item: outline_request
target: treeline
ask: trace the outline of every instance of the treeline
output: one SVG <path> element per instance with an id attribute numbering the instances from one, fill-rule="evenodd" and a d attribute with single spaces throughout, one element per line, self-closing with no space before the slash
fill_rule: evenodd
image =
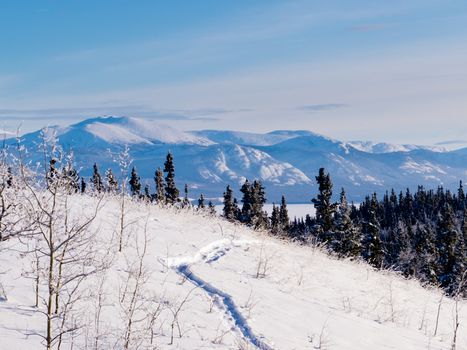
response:
<path id="1" fill-rule="evenodd" d="M 466 269 L 467 216 L 467 198 L 461 181 L 456 194 L 439 186 L 437 190 L 426 190 L 421 185 L 415 193 L 408 191 L 397 193 L 393 189 L 378 200 L 376 193 L 369 196 L 360 204 L 348 203 L 344 188 L 340 192 L 339 202 L 333 202 L 333 184 L 329 174 L 322 167 L 316 177 L 319 193 L 311 199 L 316 211 L 315 216 L 308 215 L 304 218 L 289 219 L 285 195 L 279 205 L 274 204 L 270 216 L 264 209 L 266 194 L 263 184 L 258 179 L 251 182 L 247 179 L 240 188 L 241 197 L 238 201 L 230 185 L 225 188 L 222 215 L 228 220 L 241 223 L 256 229 L 266 230 L 274 235 L 300 242 L 319 244 L 340 257 L 363 259 L 375 267 L 396 270 L 408 277 L 414 277 L 423 282 L 440 286 L 450 295 L 459 294 L 467 296 Z M 110 168 L 101 176 L 97 163 L 93 167 L 93 173 L 90 179 L 80 178 L 77 171 L 69 163 L 60 170 L 55 168 L 55 161 L 51 159 L 47 177 L 48 181 L 59 178 L 66 178 L 71 191 L 85 193 L 122 193 L 128 190 L 133 197 L 160 204 L 187 207 L 194 206 L 214 214 L 216 209 L 211 201 L 206 205 L 203 193 L 193 206 L 188 196 L 188 185 L 184 186 L 184 194 L 182 198 L 175 182 L 175 169 L 173 155 L 169 152 L 163 167 L 155 169 L 154 180 L 155 193 L 151 193 L 148 184 L 143 188 L 135 167 L 118 182 Z M 8 184 L 14 180 L 9 167 Z"/>
<path id="2" fill-rule="evenodd" d="M 347 201 L 345 190 L 341 189 L 339 202 L 332 202 L 333 186 L 330 175 L 321 168 L 316 179 L 318 186 L 318 195 L 311 200 L 316 210 L 315 217 L 309 215 L 289 221 L 285 198 L 283 195 L 279 208 L 274 204 L 270 217 L 263 209 L 263 205 L 266 201 L 264 188 L 260 181 L 254 181 L 251 185 L 247 179 L 240 190 L 242 194 L 241 207 L 233 196 L 230 186 L 225 190 L 223 215 L 227 219 L 240 222 L 255 228 L 269 229 L 271 233 L 302 242 L 312 242 L 322 244 L 325 248 L 341 257 L 362 258 L 375 267 L 396 270 L 408 277 L 414 277 L 426 283 L 440 286 L 450 295 L 460 294 L 467 297 L 466 269 L 467 215 L 467 201 L 461 181 L 456 194 L 439 187 L 436 191 L 427 190 L 420 186 L 414 195 L 407 189 L 405 193 L 387 192 L 380 201 L 375 193 L 366 197 L 363 203 L 356 205 Z"/>

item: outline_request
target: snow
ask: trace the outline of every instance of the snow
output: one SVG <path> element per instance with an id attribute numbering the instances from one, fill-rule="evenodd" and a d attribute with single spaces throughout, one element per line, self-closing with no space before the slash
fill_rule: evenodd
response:
<path id="1" fill-rule="evenodd" d="M 143 240 L 147 236 L 147 254 L 143 260 L 147 278 L 143 286 L 144 295 L 157 301 L 163 307 L 154 327 L 156 334 L 154 347 L 160 349 L 338 349 L 353 350 L 372 349 L 449 350 L 452 338 L 454 301 L 442 296 L 438 290 L 422 288 L 416 281 L 405 279 L 389 271 L 379 273 L 364 263 L 335 259 L 315 247 L 292 244 L 206 214 L 187 209 L 169 209 L 147 204 L 129 202 L 127 216 L 129 224 L 121 254 L 115 248 L 115 233 L 118 226 L 119 200 L 105 196 L 102 208 L 91 228 L 101 254 L 108 254 L 109 266 L 105 273 L 90 276 L 87 285 L 91 292 L 99 289 L 101 279 L 105 278 L 103 311 L 100 322 L 101 333 L 99 339 L 101 349 L 121 349 L 123 318 L 120 299 L 129 266 L 135 265 Z M 34 302 L 33 281 L 28 276 L 33 256 L 21 253 L 25 248 L 22 242 L 11 240 L 0 245 L 0 281 L 6 290 L 7 301 L 0 301 L 0 338 L 4 349 L 41 349 L 41 339 L 37 334 L 44 334 L 45 316 L 31 306 Z M 90 326 L 76 333 L 73 348 L 83 348 L 86 336 L 93 338 L 96 300 L 92 293 L 80 302 L 82 321 Z M 467 303 L 461 300 L 459 307 L 458 349 L 467 349 Z M 73 211 L 74 215 L 84 215 L 90 211 L 98 198 L 75 196 Z M 174 343 L 169 346 L 172 311 L 180 306 L 179 321 L 181 337 L 175 327 Z M 149 340 L 140 322 L 135 327 L 135 339 L 144 343 Z M 434 336 L 438 305 L 440 309 L 438 331 Z M 72 347 L 68 337 L 61 349 Z"/>
<path id="2" fill-rule="evenodd" d="M 85 126 L 86 130 L 105 141 L 110 143 L 131 144 L 140 143 L 151 144 L 155 141 L 164 143 L 175 144 L 185 143 L 192 144 L 209 145 L 214 143 L 204 138 L 199 137 L 177 130 L 166 125 L 155 122 L 150 120 L 146 120 L 138 118 L 120 117 L 109 117 L 107 118 L 100 118 Z"/>
<path id="3" fill-rule="evenodd" d="M 407 152 L 420 149 L 425 150 L 430 150 L 434 152 L 445 152 L 448 150 L 444 147 L 438 146 L 425 146 L 406 144 L 398 144 L 386 143 L 382 142 L 378 143 L 369 141 L 350 141 L 345 144 L 348 145 L 358 150 L 369 153 L 381 154 L 382 153 Z"/>

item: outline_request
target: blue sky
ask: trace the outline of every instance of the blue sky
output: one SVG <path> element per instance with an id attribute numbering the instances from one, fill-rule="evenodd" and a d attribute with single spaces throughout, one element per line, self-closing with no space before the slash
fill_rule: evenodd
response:
<path id="1" fill-rule="evenodd" d="M 205 1 L 145 1 L 102 0 L 98 1 L 2 0 L 0 7 L 0 128 L 13 129 L 20 124 L 24 132 L 49 124 L 68 124 L 87 117 L 114 114 L 159 119 L 164 123 L 185 129 L 230 129 L 262 132 L 277 129 L 307 129 L 341 139 L 366 139 L 394 142 L 434 144 L 443 141 L 467 139 L 467 2 L 458 0 L 377 0 Z"/>

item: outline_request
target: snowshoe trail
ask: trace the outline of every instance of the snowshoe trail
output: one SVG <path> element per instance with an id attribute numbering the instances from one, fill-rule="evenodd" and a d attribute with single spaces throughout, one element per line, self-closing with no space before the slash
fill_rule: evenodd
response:
<path id="1" fill-rule="evenodd" d="M 167 265 L 189 281 L 194 285 L 205 291 L 213 301 L 214 305 L 224 312 L 230 322 L 232 322 L 234 327 L 241 336 L 252 345 L 261 350 L 274 350 L 271 346 L 267 344 L 263 338 L 256 335 L 251 328 L 230 295 L 215 287 L 192 272 L 190 266 L 196 263 L 210 263 L 216 261 L 234 247 L 249 245 L 259 244 L 261 241 L 253 240 L 239 240 L 223 239 L 212 243 L 201 249 L 194 256 L 170 258 L 166 261 Z"/>

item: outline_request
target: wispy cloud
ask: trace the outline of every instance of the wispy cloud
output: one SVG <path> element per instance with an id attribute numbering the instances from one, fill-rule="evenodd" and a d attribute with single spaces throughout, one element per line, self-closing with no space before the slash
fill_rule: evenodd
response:
<path id="1" fill-rule="evenodd" d="M 349 107 L 349 105 L 340 103 L 329 103 L 327 104 L 313 104 L 309 105 L 299 106 L 298 109 L 312 112 L 327 111 L 332 110 Z"/>
<path id="2" fill-rule="evenodd" d="M 349 28 L 351 30 L 349 31 L 358 32 L 364 32 L 362 33 L 370 32 L 374 32 L 382 30 L 387 28 L 387 25 L 382 23 L 374 23 L 372 24 L 367 24 L 355 25 Z"/>
<path id="3" fill-rule="evenodd" d="M 117 105 L 113 106 L 75 107 L 51 108 L 23 109 L 0 109 L 0 115 L 3 120 L 32 120 L 40 118 L 45 118 L 49 120 L 67 120 L 79 118 L 103 115 L 134 116 L 149 119 L 180 121 L 186 120 L 207 121 L 214 121 L 219 119 L 217 116 L 230 113 L 237 113 L 250 110 L 246 109 L 203 108 L 189 109 L 155 109 L 147 105 Z"/>

